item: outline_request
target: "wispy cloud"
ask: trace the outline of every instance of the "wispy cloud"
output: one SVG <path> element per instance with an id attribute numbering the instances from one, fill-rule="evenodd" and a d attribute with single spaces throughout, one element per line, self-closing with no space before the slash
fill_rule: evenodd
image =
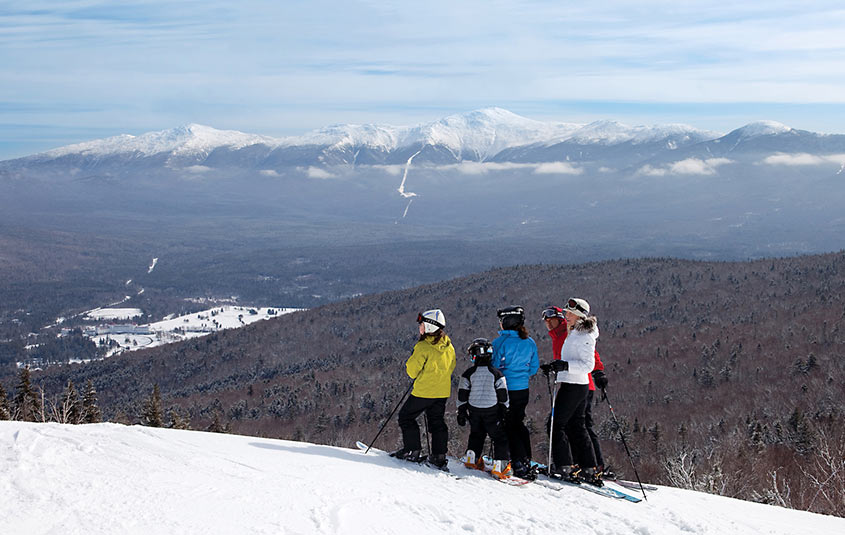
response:
<path id="1" fill-rule="evenodd" d="M 637 173 L 641 175 L 648 176 L 683 175 L 712 175 L 716 174 L 719 166 L 732 163 L 732 160 L 725 158 L 712 158 L 703 160 L 695 158 L 689 158 L 661 166 L 656 166 L 646 165 L 639 169 Z"/>
<path id="2" fill-rule="evenodd" d="M 845 164 L 845 154 L 819 155 L 813 155 L 805 153 L 779 153 L 765 158 L 762 163 L 770 165 L 805 166 L 829 164 L 834 164 L 841 165 Z"/>
<path id="3" fill-rule="evenodd" d="M 111 129 L 111 134 L 144 132 L 192 122 L 269 135 L 289 135 L 339 122 L 383 122 L 405 124 L 436 119 L 450 113 L 497 104 L 535 118 L 585 122 L 600 118 L 650 121 L 651 105 L 684 104 L 669 121 L 726 131 L 756 119 L 774 119 L 807 130 L 836 131 L 845 108 L 845 10 L 838 1 L 742 3 L 734 5 L 656 0 L 634 3 L 620 0 L 582 5 L 540 0 L 516 0 L 509 2 L 431 0 L 424 10 L 409 2 L 331 1 L 289 2 L 198 0 L 66 1 L 29 0 L 0 7 L 0 102 L 11 111 L 0 120 L 0 147 L 11 137 L 4 125 L 50 125 L 57 130 L 75 128 Z M 784 104 L 811 107 L 785 110 Z M 567 116 L 559 116 L 565 103 Z"/>
<path id="4" fill-rule="evenodd" d="M 538 165 L 534 171 L 535 174 L 557 174 L 578 175 L 583 173 L 583 170 L 572 165 L 566 162 L 546 162 Z"/>
<path id="5" fill-rule="evenodd" d="M 309 178 L 316 179 L 329 179 L 337 176 L 321 168 L 310 166 L 305 170 L 306 174 Z"/>
<path id="6" fill-rule="evenodd" d="M 528 170 L 536 174 L 554 174 L 577 175 L 582 174 L 583 170 L 565 162 L 527 163 L 497 162 L 461 162 L 461 163 L 437 166 L 437 169 L 455 171 L 467 175 L 481 175 L 494 172 L 517 170 Z"/>

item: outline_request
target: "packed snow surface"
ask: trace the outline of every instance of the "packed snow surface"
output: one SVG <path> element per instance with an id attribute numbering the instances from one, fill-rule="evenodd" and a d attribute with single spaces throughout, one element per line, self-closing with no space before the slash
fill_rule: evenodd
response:
<path id="1" fill-rule="evenodd" d="M 466 534 L 608 534 L 667 535 L 688 534 L 737 535 L 764 534 L 845 533 L 845 519 L 826 516 L 663 487 L 638 504 L 611 499 L 568 486 L 556 491 L 533 484 L 520 487 L 505 486 L 482 473 L 468 470 L 451 461 L 452 471 L 463 479 L 371 452 L 264 438 L 106 424 L 77 426 L 0 421 L 0 533 L 17 534 L 215 534 Z"/>

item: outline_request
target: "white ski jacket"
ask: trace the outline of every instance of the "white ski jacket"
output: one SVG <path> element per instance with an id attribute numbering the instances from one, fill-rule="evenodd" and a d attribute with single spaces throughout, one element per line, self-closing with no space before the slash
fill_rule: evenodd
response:
<path id="1" fill-rule="evenodd" d="M 595 355 L 596 341 L 599 336 L 596 316 L 591 316 L 577 322 L 575 326 L 568 334 L 561 349 L 560 360 L 568 362 L 568 371 L 557 372 L 556 382 L 560 383 L 581 384 L 588 385 L 589 381 L 588 375 L 592 372 L 595 366 Z"/>

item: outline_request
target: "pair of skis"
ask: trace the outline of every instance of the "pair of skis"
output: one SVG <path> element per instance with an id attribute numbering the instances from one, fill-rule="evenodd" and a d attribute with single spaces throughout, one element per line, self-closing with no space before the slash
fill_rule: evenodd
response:
<path id="1" fill-rule="evenodd" d="M 544 476 L 538 476 L 538 478 L 533 482 L 552 490 L 559 491 L 566 487 L 574 487 L 581 488 L 590 492 L 615 499 L 621 499 L 635 503 L 642 501 L 641 499 L 618 490 L 607 487 L 599 487 L 585 483 L 573 483 Z M 510 486 L 523 486 L 533 481 L 513 476 L 502 478 L 492 476 L 495 480 Z M 385 451 L 370 447 L 364 443 L 359 441 L 355 443 L 359 449 L 365 452 L 370 450 L 378 453 L 382 455 L 388 455 Z M 462 479 L 462 477 L 437 467 L 433 466 L 429 466 L 431 469 L 436 470 L 456 479 Z M 490 473 L 492 468 L 492 461 L 483 457 L 485 464 L 484 472 Z M 415 463 L 423 466 L 427 466 L 425 462 Z"/>
<path id="2" fill-rule="evenodd" d="M 492 462 L 485 464 L 484 472 L 489 474 L 498 481 L 511 486 L 520 486 L 531 482 L 530 481 L 512 476 L 505 478 L 499 478 L 492 475 Z M 450 476 L 456 479 L 462 479 L 462 477 L 452 473 L 447 469 L 440 468 L 423 461 L 413 463 L 422 466 L 426 466 Z M 361 441 L 357 441 L 356 446 L 363 451 L 372 451 L 382 455 L 388 455 L 388 453 L 382 450 L 371 447 Z"/>

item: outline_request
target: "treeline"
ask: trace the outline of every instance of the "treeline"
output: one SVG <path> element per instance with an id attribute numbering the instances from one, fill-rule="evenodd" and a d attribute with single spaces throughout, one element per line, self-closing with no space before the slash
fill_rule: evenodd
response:
<path id="1" fill-rule="evenodd" d="M 831 514 L 843 515 L 845 463 L 845 391 L 845 253 L 823 255 L 733 263 L 659 259 L 625 260 L 577 265 L 538 265 L 503 268 L 443 282 L 344 301 L 169 346 L 133 352 L 83 366 L 70 365 L 40 373 L 37 379 L 47 392 L 61 393 L 69 381 L 94 380 L 100 390 L 105 417 L 135 421 L 158 384 L 166 426 L 171 408 L 195 429 L 205 429 L 216 423 L 232 432 L 348 446 L 356 439 L 370 440 L 408 385 L 403 366 L 416 338 L 416 314 L 434 306 L 445 311 L 448 331 L 459 351 L 458 373 L 469 365 L 462 350 L 475 337 L 495 338 L 498 326 L 495 310 L 515 303 L 527 309 L 529 330 L 540 348 L 542 361 L 551 359 L 551 344 L 538 315 L 545 306 L 562 303 L 570 295 L 589 299 L 602 331 L 598 345 L 610 382 L 607 392 L 623 428 L 617 429 L 604 404 L 598 404 L 593 411 L 610 463 L 627 478 L 633 476 L 618 433 L 625 433 L 640 474 L 645 480 Z M 549 386 L 541 375 L 531 382 L 532 396 L 527 422 L 533 432 L 534 456 L 543 459 L 547 441 L 543 427 L 550 406 Z M 450 453 L 459 454 L 465 449 L 466 436 L 451 417 Z M 379 446 L 391 447 L 399 440 L 398 428 L 393 421 L 379 440 Z"/>
<path id="2" fill-rule="evenodd" d="M 22 368 L 11 399 L 8 398 L 5 389 L 0 384 L 0 420 L 12 420 L 30 422 L 55 422 L 69 424 L 97 423 L 102 421 L 102 412 L 98 404 L 97 393 L 91 380 L 87 381 L 83 394 L 80 396 L 72 381 L 68 381 L 66 387 L 60 395 L 48 395 L 42 387 L 36 387 L 32 384 L 30 368 Z"/>

